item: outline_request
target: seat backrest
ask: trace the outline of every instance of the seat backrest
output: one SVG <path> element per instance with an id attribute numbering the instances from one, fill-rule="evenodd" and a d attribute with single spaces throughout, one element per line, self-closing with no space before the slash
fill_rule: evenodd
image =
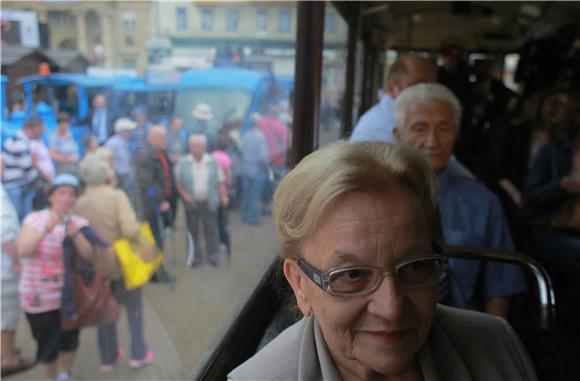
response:
<path id="1" fill-rule="evenodd" d="M 491 261 L 507 263 L 521 266 L 527 270 L 531 275 L 533 280 L 536 284 L 538 299 L 538 307 L 539 313 L 537 327 L 544 329 L 554 329 L 556 320 L 556 298 L 552 281 L 547 271 L 534 259 L 524 254 L 515 252 L 505 251 L 501 251 L 478 247 L 450 245 L 443 245 L 442 247 L 446 255 L 457 258 L 485 261 Z"/>

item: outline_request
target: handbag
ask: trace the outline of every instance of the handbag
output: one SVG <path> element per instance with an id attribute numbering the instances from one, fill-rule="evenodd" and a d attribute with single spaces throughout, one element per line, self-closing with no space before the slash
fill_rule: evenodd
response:
<path id="1" fill-rule="evenodd" d="M 131 241 L 125 238 L 116 240 L 113 244 L 114 249 L 121 267 L 125 288 L 129 290 L 140 287 L 148 283 L 151 277 L 163 262 L 163 256 L 156 244 L 150 227 L 148 223 L 141 223 L 139 237 L 135 240 Z"/>
<path id="2" fill-rule="evenodd" d="M 100 271 L 93 275 L 91 280 L 83 279 L 83 275 L 75 274 L 74 295 L 74 300 L 77 313 L 76 318 L 66 317 L 61 314 L 61 327 L 65 330 L 70 330 L 99 325 L 114 323 L 120 317 L 120 311 L 118 303 L 111 293 L 108 275 L 104 272 Z"/>
<path id="3" fill-rule="evenodd" d="M 60 311 L 61 315 L 61 329 L 66 330 L 73 330 L 91 326 L 109 324 L 115 322 L 120 316 L 119 306 L 111 291 L 108 273 L 103 269 L 96 269 L 93 263 L 88 262 L 79 256 L 70 237 L 66 237 L 63 243 L 65 270 L 65 278 Z M 105 248 L 106 242 L 102 241 L 90 227 L 85 227 L 80 230 L 90 242 Z"/>

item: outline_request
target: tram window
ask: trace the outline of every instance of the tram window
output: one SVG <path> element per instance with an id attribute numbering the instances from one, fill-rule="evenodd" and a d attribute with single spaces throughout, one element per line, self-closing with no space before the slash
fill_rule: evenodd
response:
<path id="1" fill-rule="evenodd" d="M 174 224 L 161 232 L 164 243 L 164 268 L 170 277 L 160 277 L 141 288 L 145 343 L 154 354 L 153 365 L 136 372 L 127 364 L 128 360 L 144 360 L 131 352 L 130 332 L 126 322 L 126 309 L 117 323 L 119 347 L 125 350 L 125 359 L 117 362 L 108 375 L 100 373 L 108 363 L 100 357 L 97 335 L 93 328 L 83 332 L 72 375 L 79 379 L 189 379 L 227 331 L 276 255 L 278 244 L 271 214 L 272 193 L 287 171 L 286 154 L 290 144 L 292 123 L 291 96 L 294 84 L 295 48 L 297 12 L 295 2 L 239 2 L 127 1 L 113 2 L 2 2 L 2 9 L 29 7 L 40 20 L 47 10 L 53 9 L 75 20 L 79 30 L 68 31 L 59 26 L 58 35 L 50 22 L 49 49 L 57 49 L 60 39 L 72 39 L 92 73 L 69 74 L 64 68 L 57 74 L 29 77 L 38 83 L 21 82 L 37 90 L 27 96 L 33 105 L 42 100 L 53 109 L 50 123 L 45 119 L 47 137 L 55 133 L 58 111 L 68 111 L 74 119 L 69 129 L 78 146 L 94 124 L 105 122 L 111 134 L 117 118 L 131 118 L 147 127 L 160 122 L 170 133 L 172 117 L 182 117 L 182 133 L 176 135 L 185 150 L 189 134 L 206 135 L 208 156 L 215 150 L 216 163 L 228 167 L 226 171 L 211 168 L 211 177 L 225 182 L 229 205 L 221 210 L 210 208 L 199 227 L 199 235 L 189 235 L 187 219 L 195 214 L 194 207 L 178 201 Z M 35 354 L 36 346 L 26 319 L 22 319 L 17 334 L 17 345 L 27 357 Z M 150 203 L 134 193 L 127 193 L 141 220 L 158 221 L 139 210 Z M 208 190 L 192 197 L 226 199 L 213 183 Z M 97 94 L 104 94 L 106 113 L 94 113 L 93 102 Z M 43 379 L 43 367 L 39 366 L 23 374 L 22 379 Z M 152 80 L 146 73 L 156 71 L 178 79 L 174 81 Z M 133 157 L 136 174 L 145 172 L 149 167 Z M 126 50 L 127 30 L 131 30 L 132 50 Z M 192 174 L 175 173 L 182 184 Z M 65 79 L 75 85 L 59 86 Z M 197 82 L 186 79 L 198 74 Z M 146 110 L 145 121 L 141 113 L 140 108 Z M 194 192 L 191 182 L 185 187 Z M 133 184 L 144 179 L 132 178 Z"/>
<path id="2" fill-rule="evenodd" d="M 326 6 L 325 17 L 332 19 L 333 27 L 332 29 L 325 28 L 323 39 L 323 59 L 321 93 L 320 110 L 320 116 L 318 130 L 318 145 L 323 146 L 340 138 L 342 129 L 341 124 L 342 102 L 344 96 L 345 86 L 346 59 L 348 36 L 348 26 L 331 3 L 327 1 Z"/>

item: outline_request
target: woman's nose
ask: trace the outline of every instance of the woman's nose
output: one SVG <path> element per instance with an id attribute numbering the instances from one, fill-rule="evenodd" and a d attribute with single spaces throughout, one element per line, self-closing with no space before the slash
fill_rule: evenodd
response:
<path id="1" fill-rule="evenodd" d="M 402 317 L 404 312 L 405 296 L 393 275 L 387 275 L 382 280 L 379 286 L 371 295 L 371 299 L 368 304 L 368 308 L 369 312 L 378 316 L 391 320 L 396 320 Z"/>

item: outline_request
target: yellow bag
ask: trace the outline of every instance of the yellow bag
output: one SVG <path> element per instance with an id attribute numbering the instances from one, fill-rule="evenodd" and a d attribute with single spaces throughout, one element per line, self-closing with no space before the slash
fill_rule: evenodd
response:
<path id="1" fill-rule="evenodd" d="M 124 238 L 116 240 L 113 244 L 117 257 L 120 263 L 125 285 L 128 290 L 134 289 L 145 285 L 163 261 L 163 256 L 161 252 L 157 247 L 150 227 L 148 223 L 141 223 L 139 238 L 135 241 L 130 241 Z"/>

